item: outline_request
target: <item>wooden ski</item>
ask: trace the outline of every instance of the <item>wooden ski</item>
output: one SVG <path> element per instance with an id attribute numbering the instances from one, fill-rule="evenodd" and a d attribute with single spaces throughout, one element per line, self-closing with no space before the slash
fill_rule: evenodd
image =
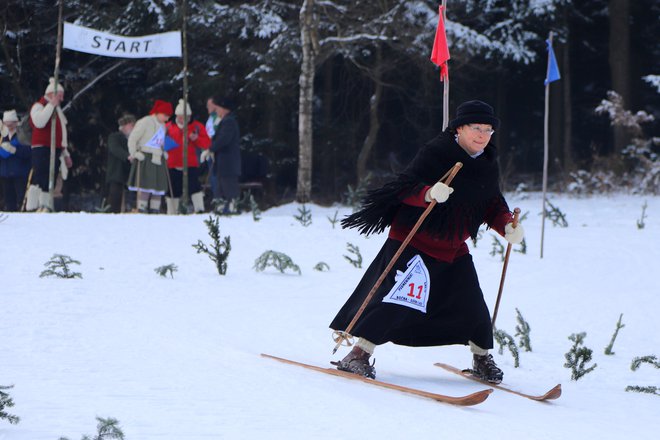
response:
<path id="1" fill-rule="evenodd" d="M 443 395 L 381 381 L 367 378 L 354 374 L 342 371 L 332 368 L 325 368 L 299 362 L 261 353 L 262 357 L 269 358 L 277 361 L 336 376 L 359 381 L 365 383 L 406 393 L 434 400 L 440 402 L 456 405 L 467 406 L 475 405 L 484 402 L 493 390 L 489 389 L 476 392 L 469 395 L 455 397 Z"/>
<path id="2" fill-rule="evenodd" d="M 470 374 L 469 371 L 465 371 L 444 363 L 435 363 L 434 365 L 461 376 L 468 379 L 487 385 L 499 390 L 507 392 L 536 401 L 544 401 L 553 400 L 559 398 L 562 392 L 560 383 L 542 395 L 531 395 L 514 390 L 502 385 L 493 384 L 482 380 Z"/>

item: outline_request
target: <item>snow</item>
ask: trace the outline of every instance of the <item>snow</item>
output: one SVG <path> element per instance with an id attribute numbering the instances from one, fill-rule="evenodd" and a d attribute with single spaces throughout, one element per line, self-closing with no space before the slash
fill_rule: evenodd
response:
<path id="1" fill-rule="evenodd" d="M 74 439 L 96 432 L 96 416 L 116 418 L 128 439 L 283 439 L 434 438 L 489 439 L 650 438 L 660 430 L 660 397 L 624 391 L 627 385 L 660 386 L 660 371 L 647 364 L 631 372 L 632 358 L 660 353 L 657 317 L 660 306 L 660 286 L 655 268 L 660 258 L 660 198 L 624 195 L 575 198 L 551 194 L 551 203 L 565 213 L 570 226 L 561 229 L 545 221 L 544 258 L 540 260 L 541 200 L 539 194 L 509 196 L 509 204 L 529 213 L 525 221 L 527 254 L 511 253 L 497 326 L 514 336 L 517 307 L 531 327 L 532 352 L 520 352 L 521 368 L 514 368 L 511 354 L 493 352 L 508 384 L 529 393 L 541 393 L 561 382 L 563 397 L 551 403 L 538 403 L 496 390 L 482 405 L 457 407 L 310 371 L 260 357 L 261 352 L 322 366 L 347 354 L 344 346 L 334 357 L 329 323 L 363 274 L 344 259 L 349 242 L 358 246 L 367 266 L 382 244 L 384 236 L 362 237 L 352 230 L 334 229 L 326 218 L 349 213 L 351 208 L 311 206 L 313 224 L 306 228 L 293 218 L 300 205 L 291 204 L 267 210 L 258 223 L 248 214 L 219 220 L 222 235 L 232 237 L 227 276 L 219 276 L 212 261 L 191 247 L 199 239 L 209 242 L 204 215 L 175 216 L 91 214 L 87 213 L 11 214 L 0 225 L 2 291 L 0 295 L 0 385 L 16 385 L 9 391 L 16 405 L 8 411 L 22 418 L 17 426 L 0 419 L 0 440 L 51 440 L 64 436 Z M 375 351 L 378 379 L 449 395 L 462 395 L 486 388 L 432 366 L 437 360 L 465 368 L 471 359 L 466 346 L 414 348 L 386 344 Z M 490 256 L 492 232 L 487 231 L 472 251 L 486 299 L 492 311 L 502 270 L 501 258 Z M 564 363 L 571 333 L 587 332 L 585 345 L 592 349 L 597 368 L 575 383 Z M 282 251 L 301 267 L 303 275 L 253 271 L 254 260 L 266 250 Z M 56 252 L 80 261 L 81 279 L 38 278 L 44 264 Z M 622 312 L 624 325 L 609 356 L 603 354 Z M 153 269 L 174 262 L 178 267 L 173 279 L 159 277 Z M 644 229 L 636 227 L 644 201 L 647 205 Z M 327 273 L 311 270 L 320 260 L 331 266 Z"/>

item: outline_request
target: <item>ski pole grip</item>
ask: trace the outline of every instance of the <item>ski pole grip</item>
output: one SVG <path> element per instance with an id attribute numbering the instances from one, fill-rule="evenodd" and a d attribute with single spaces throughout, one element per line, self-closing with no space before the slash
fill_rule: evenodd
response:
<path id="1" fill-rule="evenodd" d="M 521 212 L 521 209 L 517 207 L 516 207 L 513 212 L 514 212 L 514 216 L 513 218 L 512 225 L 514 228 L 517 227 L 519 220 L 519 216 Z"/>

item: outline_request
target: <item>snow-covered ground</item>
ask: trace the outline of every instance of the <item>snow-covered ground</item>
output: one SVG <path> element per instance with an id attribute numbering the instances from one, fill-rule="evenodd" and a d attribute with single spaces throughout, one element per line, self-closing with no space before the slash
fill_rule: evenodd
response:
<path id="1" fill-rule="evenodd" d="M 656 271 L 660 257 L 660 198 L 621 195 L 578 199 L 552 195 L 551 202 L 567 215 L 568 228 L 559 228 L 546 221 L 544 258 L 540 260 L 541 202 L 540 195 L 509 196 L 509 204 L 529 213 L 524 223 L 527 234 L 527 254 L 512 252 L 497 327 L 514 335 L 517 307 L 530 325 L 533 352 L 520 352 L 521 366 L 515 369 L 509 351 L 494 356 L 505 371 L 505 383 L 530 393 L 540 393 L 561 382 L 563 397 L 551 403 L 539 403 L 497 391 L 479 406 L 457 407 L 310 371 L 259 357 L 262 352 L 323 366 L 347 353 L 345 347 L 332 357 L 333 342 L 327 326 L 364 272 L 344 260 L 349 242 L 359 246 L 366 267 L 382 245 L 384 235 L 367 238 L 332 226 L 328 217 L 350 213 L 350 209 L 311 206 L 313 225 L 304 228 L 295 218 L 299 205 L 292 204 L 267 210 L 258 223 L 248 214 L 220 220 L 221 235 L 232 237 L 227 276 L 219 276 L 212 261 L 191 247 L 199 239 L 209 242 L 204 215 L 10 214 L 0 227 L 0 385 L 16 385 L 9 391 L 16 405 L 8 411 L 22 418 L 17 426 L 0 419 L 0 440 L 54 440 L 64 435 L 73 440 L 96 432 L 96 416 L 117 418 L 128 440 L 444 438 L 475 439 L 586 439 L 655 438 L 660 431 L 660 396 L 625 392 L 626 385 L 660 386 L 660 371 L 647 364 L 634 373 L 629 366 L 635 356 L 660 355 L 660 277 Z M 486 388 L 432 366 L 437 360 L 467 367 L 471 356 L 465 346 L 412 348 L 388 344 L 376 350 L 378 379 L 449 395 L 462 395 Z M 488 304 L 493 307 L 503 266 L 499 256 L 491 257 L 492 234 L 489 230 L 472 250 Z M 597 368 L 576 383 L 563 365 L 571 344 L 569 335 L 586 331 L 585 345 L 592 349 Z M 56 252 L 79 260 L 82 279 L 39 278 L 44 264 Z M 284 252 L 301 268 L 303 275 L 278 273 L 271 268 L 257 274 L 252 265 L 265 250 Z M 622 312 L 624 326 L 614 344 L 614 356 L 603 354 Z M 153 269 L 173 262 L 179 268 L 172 279 L 159 277 Z M 644 229 L 637 228 L 645 200 L 648 204 Z M 328 273 L 312 270 L 321 260 L 330 266 Z"/>

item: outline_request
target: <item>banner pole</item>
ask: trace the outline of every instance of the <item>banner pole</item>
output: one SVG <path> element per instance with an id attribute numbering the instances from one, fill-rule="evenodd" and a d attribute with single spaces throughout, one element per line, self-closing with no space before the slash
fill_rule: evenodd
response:
<path id="1" fill-rule="evenodd" d="M 56 138 L 57 108 L 60 105 L 54 108 L 51 118 L 50 158 L 49 161 L 49 182 L 48 184 L 49 204 L 48 208 L 52 211 L 54 211 L 54 197 L 55 175 Z M 62 31 L 63 9 L 64 0 L 59 0 L 58 21 L 58 29 L 56 47 L 56 52 L 54 72 L 54 95 L 56 96 L 58 92 L 59 70 L 62 42 Z"/>
<path id="2" fill-rule="evenodd" d="M 189 160 L 188 155 L 189 135 L 188 131 L 189 121 L 191 118 L 187 111 L 188 105 L 188 70 L 187 47 L 187 0 L 182 0 L 182 32 L 183 66 L 183 98 L 184 102 L 183 109 L 184 114 L 183 141 L 183 161 L 182 184 L 182 193 L 180 207 L 180 212 L 187 213 L 189 198 Z"/>
<path id="3" fill-rule="evenodd" d="M 545 97 L 544 120 L 544 154 L 543 171 L 542 194 L 542 221 L 541 230 L 540 253 L 540 258 L 543 259 L 544 241 L 544 234 L 546 214 L 546 198 L 548 171 L 549 149 L 549 88 L 550 82 L 547 82 L 545 86 Z M 549 37 L 550 47 L 552 47 L 553 32 L 549 31 Z M 550 66 L 550 52 L 548 52 L 548 66 Z M 546 78 L 549 77 L 547 73 Z"/>
<path id="4" fill-rule="evenodd" d="M 449 77 L 448 75 L 444 78 L 443 85 L 443 117 L 442 132 L 447 128 L 449 120 Z M 446 23 L 446 0 L 442 0 L 443 22 Z M 448 72 L 448 61 L 446 67 Z"/>

